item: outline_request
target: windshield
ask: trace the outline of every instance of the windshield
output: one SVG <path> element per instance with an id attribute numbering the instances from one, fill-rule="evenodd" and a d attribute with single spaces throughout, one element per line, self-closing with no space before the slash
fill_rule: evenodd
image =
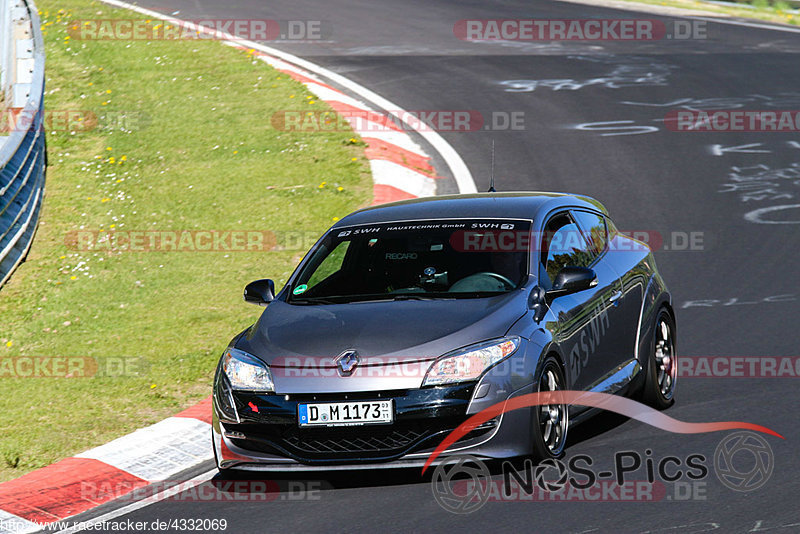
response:
<path id="1" fill-rule="evenodd" d="M 342 227 L 331 230 L 314 250 L 291 287 L 288 301 L 292 303 L 332 303 L 387 299 L 471 298 L 501 294 L 515 289 L 527 279 L 531 221 L 513 219 L 448 219 L 443 220 L 396 222 L 362 226 Z"/>

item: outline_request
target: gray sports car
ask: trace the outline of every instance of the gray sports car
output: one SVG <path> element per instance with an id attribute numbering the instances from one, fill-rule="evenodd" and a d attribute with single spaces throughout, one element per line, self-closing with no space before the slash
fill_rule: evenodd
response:
<path id="1" fill-rule="evenodd" d="M 257 322 L 232 340 L 219 361 L 213 391 L 213 442 L 218 468 L 255 470 L 339 469 L 420 466 L 446 435 L 473 414 L 505 400 L 536 391 L 579 390 L 631 395 L 662 410 L 673 403 L 676 374 L 675 318 L 669 294 L 647 245 L 619 233 L 602 204 L 586 196 L 525 192 L 443 196 L 398 202 L 360 210 L 340 220 L 315 244 L 276 296 L 272 280 L 255 280 L 244 289 L 244 300 L 266 307 Z M 531 455 L 539 459 L 562 456 L 569 428 L 592 415 L 591 408 L 555 404 L 508 411 L 471 430 L 443 455 L 467 453 L 483 459 Z"/>

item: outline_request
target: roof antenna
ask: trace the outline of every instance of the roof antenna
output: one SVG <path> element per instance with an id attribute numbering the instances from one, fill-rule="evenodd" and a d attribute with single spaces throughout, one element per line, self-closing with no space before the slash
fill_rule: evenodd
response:
<path id="1" fill-rule="evenodd" d="M 494 173 L 495 151 L 495 142 L 493 138 L 492 140 L 491 160 L 490 181 L 490 186 L 488 192 L 492 193 L 496 192 L 494 185 Z"/>

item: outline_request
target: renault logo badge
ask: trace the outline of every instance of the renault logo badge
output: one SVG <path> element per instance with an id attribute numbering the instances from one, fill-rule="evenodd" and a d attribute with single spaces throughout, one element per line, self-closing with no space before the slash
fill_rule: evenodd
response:
<path id="1" fill-rule="evenodd" d="M 360 361 L 360 359 L 356 351 L 351 349 L 345 351 L 338 356 L 335 361 L 339 369 L 340 374 L 343 376 L 350 376 Z"/>

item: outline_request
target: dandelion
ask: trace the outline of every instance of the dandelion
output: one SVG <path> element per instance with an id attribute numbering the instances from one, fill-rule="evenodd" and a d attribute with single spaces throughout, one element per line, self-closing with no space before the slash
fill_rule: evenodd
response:
<path id="1" fill-rule="evenodd" d="M 74 275 L 70 277 L 70 280 L 76 280 L 77 278 L 78 277 Z"/>
<path id="2" fill-rule="evenodd" d="M 339 218 L 338 217 L 334 217 L 333 216 L 332 221 L 335 222 L 339 221 Z"/>
<path id="3" fill-rule="evenodd" d="M 342 186 L 338 186 L 340 187 L 337 187 L 337 191 L 340 192 L 344 191 L 344 188 Z"/>
<path id="4" fill-rule="evenodd" d="M 351 157 L 351 161 L 355 161 L 354 162 L 358 160 L 358 158 L 357 157 L 353 157 L 352 159 Z"/>
<path id="5" fill-rule="evenodd" d="M 150 387 L 150 389 L 154 389 L 158 386 L 155 384 L 151 384 Z"/>
<path id="6" fill-rule="evenodd" d="M 12 347 L 13 343 L 13 342 L 9 340 L 9 341 L 6 342 L 6 347 Z"/>

